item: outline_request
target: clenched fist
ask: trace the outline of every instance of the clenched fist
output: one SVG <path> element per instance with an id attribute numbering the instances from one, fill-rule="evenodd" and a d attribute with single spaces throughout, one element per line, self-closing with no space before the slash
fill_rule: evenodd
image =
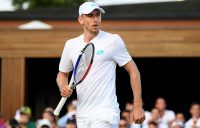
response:
<path id="1" fill-rule="evenodd" d="M 70 97 L 73 91 L 68 85 L 66 85 L 62 87 L 60 91 L 61 91 L 61 96 L 64 97 Z"/>

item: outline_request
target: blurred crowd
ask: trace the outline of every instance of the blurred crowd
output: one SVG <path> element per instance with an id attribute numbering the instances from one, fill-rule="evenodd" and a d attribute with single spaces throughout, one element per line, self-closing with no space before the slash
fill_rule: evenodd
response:
<path id="1" fill-rule="evenodd" d="M 135 109 L 133 109 L 133 104 L 131 103 L 126 103 L 125 110 L 124 109 L 121 113 L 121 117 L 119 125 L 119 128 L 200 128 L 200 104 L 196 102 L 192 103 L 189 111 L 191 115 L 191 118 L 188 120 L 185 119 L 185 117 L 184 113 L 176 113 L 172 110 L 167 110 L 166 107 L 167 105 L 165 99 L 161 97 L 158 97 L 155 102 L 154 107 L 150 110 L 152 111 L 145 111 L 145 122 L 144 120 L 143 124 L 137 124 L 131 123 L 130 125 L 129 118 L 130 120 L 131 111 Z"/>
<path id="2" fill-rule="evenodd" d="M 189 111 L 191 115 L 190 119 L 188 120 L 185 119 L 184 113 L 176 113 L 172 110 L 167 110 L 166 107 L 167 105 L 165 99 L 161 97 L 160 97 L 158 98 L 157 98 L 155 103 L 154 108 L 151 109 L 151 111 L 145 111 L 145 120 L 142 124 L 138 124 L 130 123 L 129 121 L 131 113 L 133 109 L 133 104 L 131 103 L 126 103 L 125 108 L 125 109 L 121 111 L 121 116 L 119 124 L 119 128 L 200 128 L 200 104 L 196 102 L 192 103 L 190 107 Z M 73 100 L 67 104 L 67 113 L 63 116 L 59 118 L 55 117 L 53 113 L 54 109 L 50 107 L 48 107 L 44 109 L 40 119 L 33 121 L 31 117 L 31 108 L 27 106 L 23 106 L 17 110 L 15 116 L 11 119 L 6 121 L 5 122 L 1 116 L 0 119 L 0 128 L 77 128 L 76 123 L 76 106 L 77 100 Z"/>

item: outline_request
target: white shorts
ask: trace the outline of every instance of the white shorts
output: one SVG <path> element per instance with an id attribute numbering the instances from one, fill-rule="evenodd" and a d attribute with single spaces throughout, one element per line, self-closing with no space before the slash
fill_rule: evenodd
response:
<path id="1" fill-rule="evenodd" d="M 78 117 L 77 115 L 77 127 L 80 128 L 118 128 L 120 117 L 120 116 L 119 112 L 109 108 L 102 108 L 100 109 L 96 109 L 95 111 L 91 112 L 91 114 L 87 117 Z"/>
<path id="2" fill-rule="evenodd" d="M 118 128 L 118 124 L 111 124 L 108 122 L 103 121 L 99 120 L 97 120 L 91 121 L 86 118 L 82 119 L 77 119 L 77 128 Z"/>

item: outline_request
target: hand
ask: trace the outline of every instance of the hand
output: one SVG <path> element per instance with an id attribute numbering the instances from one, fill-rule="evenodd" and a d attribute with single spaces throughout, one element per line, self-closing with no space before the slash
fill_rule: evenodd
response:
<path id="1" fill-rule="evenodd" d="M 130 115 L 130 124 L 134 122 L 136 124 L 142 124 L 145 119 L 144 111 L 142 107 L 134 107 L 133 110 Z"/>
<path id="2" fill-rule="evenodd" d="M 64 97 L 70 97 L 73 91 L 68 85 L 67 85 L 63 86 L 63 88 L 61 90 L 61 96 Z"/>

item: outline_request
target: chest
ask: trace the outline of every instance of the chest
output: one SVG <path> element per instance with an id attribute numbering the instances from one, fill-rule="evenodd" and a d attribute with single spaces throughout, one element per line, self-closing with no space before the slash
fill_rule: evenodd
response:
<path id="1" fill-rule="evenodd" d="M 110 43 L 104 42 L 105 43 L 97 42 L 99 43 L 94 43 L 95 48 L 94 53 L 94 58 L 93 63 L 101 63 L 107 61 L 112 61 L 112 57 L 114 53 L 114 48 Z M 81 51 L 84 47 L 85 46 L 79 46 L 76 48 L 72 48 L 77 50 L 72 50 L 70 54 L 70 58 L 73 64 L 74 65 L 75 65 L 79 55 Z"/>

